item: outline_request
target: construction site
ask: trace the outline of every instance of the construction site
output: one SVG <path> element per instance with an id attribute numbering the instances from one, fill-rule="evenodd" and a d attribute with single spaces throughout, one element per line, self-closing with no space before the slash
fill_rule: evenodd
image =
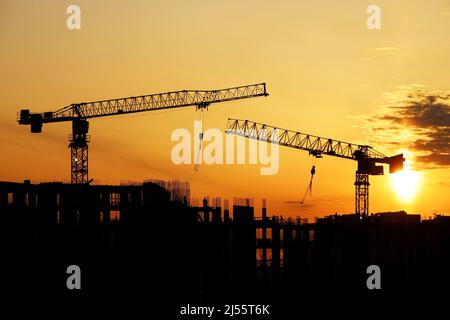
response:
<path id="1" fill-rule="evenodd" d="M 200 203 L 191 199 L 190 183 L 185 181 L 152 179 L 141 182 L 124 181 L 119 185 L 98 185 L 90 178 L 88 165 L 89 119 L 165 109 L 192 107 L 202 112 L 216 103 L 268 96 L 265 83 L 216 90 L 189 90 L 83 103 L 75 103 L 56 111 L 34 113 L 25 108 L 19 112 L 18 124 L 29 126 L 32 133 L 41 133 L 44 124 L 67 122 L 72 123 L 72 132 L 69 136 L 71 183 L 0 182 L 0 209 L 5 240 L 15 245 L 7 247 L 5 263 L 8 270 L 11 291 L 42 293 L 41 287 L 50 295 L 118 296 L 151 288 L 175 303 L 195 302 L 240 301 L 247 298 L 256 301 L 290 301 L 301 297 L 354 295 L 375 297 L 378 291 L 367 290 L 367 267 L 375 265 L 382 269 L 382 295 L 442 290 L 450 286 L 450 250 L 450 218 L 440 215 L 428 220 L 403 212 L 371 213 L 369 209 L 369 175 L 383 175 L 386 164 L 392 174 L 403 169 L 404 155 L 387 156 L 367 145 L 360 145 L 284 129 L 248 120 L 228 119 L 225 133 L 300 150 L 315 158 L 327 156 L 355 161 L 357 165 L 355 183 L 355 210 L 352 214 L 329 215 L 312 222 L 300 218 L 294 219 L 268 213 L 265 199 L 261 202 L 262 212 L 255 212 L 253 199 L 234 198 L 232 204 L 226 199 L 205 197 Z M 75 263 L 83 272 L 81 290 L 66 290 L 66 267 Z M 313 165 L 309 184 L 301 203 L 311 194 L 315 169 Z M 202 148 L 203 133 L 199 134 L 198 150 Z"/>
<path id="2" fill-rule="evenodd" d="M 90 119 L 119 116 L 147 112 L 154 112 L 169 109 L 174 110 L 189 107 L 194 107 L 204 119 L 204 112 L 212 105 L 222 103 L 269 96 L 265 82 L 216 90 L 185 90 L 121 98 L 79 103 L 73 103 L 56 111 L 32 112 L 28 109 L 22 109 L 18 114 L 18 124 L 29 126 L 31 134 L 38 134 L 42 132 L 44 125 L 66 122 L 72 123 L 72 132 L 69 136 L 70 160 L 70 180 L 72 184 L 91 184 L 94 180 L 89 178 L 89 159 L 88 154 L 90 138 L 89 134 L 89 123 Z M 355 213 L 363 218 L 369 214 L 369 175 L 384 175 L 384 165 L 388 165 L 390 175 L 403 170 L 405 159 L 402 154 L 387 156 L 368 145 L 356 144 L 285 129 L 252 121 L 228 118 L 225 133 L 269 144 L 274 144 L 308 152 L 313 158 L 321 158 L 327 156 L 356 161 L 357 167 L 355 174 Z M 197 150 L 195 157 L 200 157 L 203 146 L 204 132 L 199 132 L 194 146 Z M 315 169 L 314 164 L 311 169 L 311 179 L 301 203 L 305 200 L 307 193 L 312 191 L 312 185 Z M 195 159 L 194 172 L 199 170 L 200 159 Z"/>
<path id="3" fill-rule="evenodd" d="M 0 211 L 2 215 L 3 235 L 12 246 L 6 247 L 6 256 L 10 258 L 2 262 L 9 270 L 12 292 L 41 292 L 44 287 L 46 294 L 71 295 L 78 294 L 90 296 L 105 295 L 118 296 L 150 287 L 178 302 L 193 301 L 201 302 L 238 301 L 249 297 L 253 300 L 286 300 L 309 296 L 374 295 L 366 286 L 366 268 L 370 265 L 378 265 L 383 269 L 382 291 L 385 296 L 401 293 L 437 292 L 450 286 L 450 250 L 450 218 L 442 216 L 422 221 L 420 215 L 409 215 L 404 212 L 396 212 L 372 214 L 363 219 L 356 214 L 326 216 L 313 223 L 270 215 L 263 200 L 261 212 L 255 212 L 251 199 L 235 199 L 232 206 L 217 198 L 211 204 L 205 199 L 200 206 L 190 206 L 185 198 L 173 198 L 174 190 L 170 191 L 153 182 L 119 186 L 85 185 L 55 183 L 32 184 L 26 181 L 22 183 L 0 182 Z M 83 269 L 82 288 L 78 293 L 66 289 L 66 266 L 76 262 Z M 188 192 L 183 184 L 181 191 Z"/>
<path id="4" fill-rule="evenodd" d="M 422 307 L 429 319 L 440 306 L 446 310 L 450 279 L 450 61 L 450 1 L 296 1 L 180 1 L 56 1 L 0 0 L 0 147 L 0 278 L 1 310 L 20 318 L 21 311 L 63 318 L 81 311 L 80 317 L 98 318 L 113 319 L 124 311 L 124 319 L 200 320 L 205 319 L 276 320 L 336 318 L 367 317 L 406 319 Z M 257 306 L 268 314 L 250 313 Z M 233 315 L 224 313 L 228 305 Z"/>

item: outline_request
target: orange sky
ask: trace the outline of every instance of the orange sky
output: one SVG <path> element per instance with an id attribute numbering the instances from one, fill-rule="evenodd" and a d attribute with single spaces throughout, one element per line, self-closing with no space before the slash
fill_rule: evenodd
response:
<path id="1" fill-rule="evenodd" d="M 382 13 L 381 30 L 369 31 L 366 26 L 368 2 L 360 1 L 285 1 L 281 2 L 267 1 L 15 1 L 0 2 L 0 139 L 3 155 L 0 159 L 0 180 L 31 181 L 68 180 L 70 162 L 67 137 L 70 132 L 70 123 L 46 125 L 40 135 L 30 135 L 29 128 L 17 126 L 16 114 L 22 107 L 36 111 L 53 111 L 70 103 L 186 89 L 213 89 L 266 81 L 270 96 L 211 106 L 205 117 L 205 127 L 224 129 L 228 117 L 254 120 L 285 128 L 357 143 L 367 143 L 389 155 L 405 149 L 415 173 L 417 187 L 408 198 L 399 194 L 389 176 L 371 177 L 370 212 L 403 209 L 415 214 L 450 213 L 450 191 L 448 98 L 450 66 L 450 3 L 446 1 L 377 1 Z M 260 165 L 231 165 L 201 166 L 199 172 L 194 172 L 193 166 L 176 166 L 171 162 L 170 153 L 175 143 L 170 141 L 171 132 L 178 128 L 193 129 L 193 121 L 200 117 L 194 108 L 167 112 L 151 112 L 144 114 L 91 120 L 90 177 L 98 183 L 118 183 L 123 180 L 141 181 L 150 178 L 190 180 L 194 196 L 253 197 L 257 205 L 263 197 L 267 198 L 269 213 L 312 218 L 336 212 L 354 211 L 354 174 L 356 162 L 328 157 L 318 160 L 312 198 L 303 206 L 291 202 L 302 197 L 308 183 L 312 160 L 306 152 L 280 148 L 280 170 L 276 176 L 260 176 Z M 66 7 L 74 3 L 81 7 L 81 30 L 67 30 L 66 25 Z M 428 105 L 424 102 L 429 95 L 445 97 Z"/>

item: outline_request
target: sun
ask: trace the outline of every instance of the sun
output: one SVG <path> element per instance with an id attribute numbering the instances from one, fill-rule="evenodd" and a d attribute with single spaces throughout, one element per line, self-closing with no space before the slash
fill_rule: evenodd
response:
<path id="1" fill-rule="evenodd" d="M 406 163 L 403 170 L 390 175 L 390 179 L 391 185 L 399 200 L 404 203 L 409 203 L 413 202 L 415 196 L 418 190 L 421 180 L 421 176 L 419 172 L 412 169 L 410 163 Z"/>

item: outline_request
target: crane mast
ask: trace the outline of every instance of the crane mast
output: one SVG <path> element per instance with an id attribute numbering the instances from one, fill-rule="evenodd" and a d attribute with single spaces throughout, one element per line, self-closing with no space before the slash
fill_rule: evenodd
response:
<path id="1" fill-rule="evenodd" d="M 360 145 L 332 139 L 280 128 L 247 120 L 233 119 L 229 118 L 225 132 L 247 138 L 266 142 L 306 151 L 311 155 L 317 158 L 327 155 L 357 161 L 357 166 L 355 182 L 355 212 L 363 216 L 368 215 L 369 209 L 369 175 L 384 175 L 384 166 L 376 164 L 388 164 L 390 173 L 393 173 L 403 169 L 403 165 L 404 159 L 402 154 L 390 157 L 386 156 L 367 145 Z"/>
<path id="2" fill-rule="evenodd" d="M 251 98 L 268 95 L 265 83 L 255 84 L 215 90 L 185 90 L 115 99 L 102 100 L 90 102 L 75 103 L 55 111 L 39 113 L 32 113 L 27 109 L 21 109 L 18 121 L 19 125 L 29 125 L 32 133 L 41 133 L 43 124 L 72 121 L 72 132 L 69 136 L 69 147 L 71 151 L 71 184 L 82 184 L 89 183 L 88 168 L 88 162 L 89 124 L 88 119 L 101 117 L 177 108 L 189 107 L 194 106 L 198 109 L 207 109 L 210 104 Z"/>

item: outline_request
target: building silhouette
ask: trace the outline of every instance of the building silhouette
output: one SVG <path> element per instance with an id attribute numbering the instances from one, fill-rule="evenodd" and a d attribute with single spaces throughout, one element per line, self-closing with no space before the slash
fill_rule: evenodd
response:
<path id="1" fill-rule="evenodd" d="M 268 215 L 264 200 L 261 215 L 256 215 L 250 199 L 234 199 L 231 213 L 227 202 L 215 197 L 212 202 L 204 199 L 201 206 L 191 207 L 186 198 L 174 197 L 173 192 L 151 182 L 114 186 L 50 183 L 32 184 L 27 180 L 23 183 L 0 182 L 0 210 L 2 225 L 3 265 L 8 275 L 3 290 L 41 295 L 122 296 L 149 290 L 175 303 L 233 301 L 291 301 L 306 297 L 335 297 L 352 295 L 373 298 L 381 295 L 418 294 L 445 290 L 450 284 L 450 217 L 438 216 L 429 220 L 421 220 L 420 215 L 409 215 L 404 212 L 391 212 L 374 214 L 363 220 L 359 215 L 331 215 L 319 219 L 314 223 Z M 66 267 L 75 264 L 82 269 L 82 291 L 68 290 L 66 286 Z M 378 265 L 382 271 L 382 291 L 368 290 L 366 285 L 367 269 L 371 265 Z M 183 186 L 183 194 L 189 194 L 188 190 Z"/>

